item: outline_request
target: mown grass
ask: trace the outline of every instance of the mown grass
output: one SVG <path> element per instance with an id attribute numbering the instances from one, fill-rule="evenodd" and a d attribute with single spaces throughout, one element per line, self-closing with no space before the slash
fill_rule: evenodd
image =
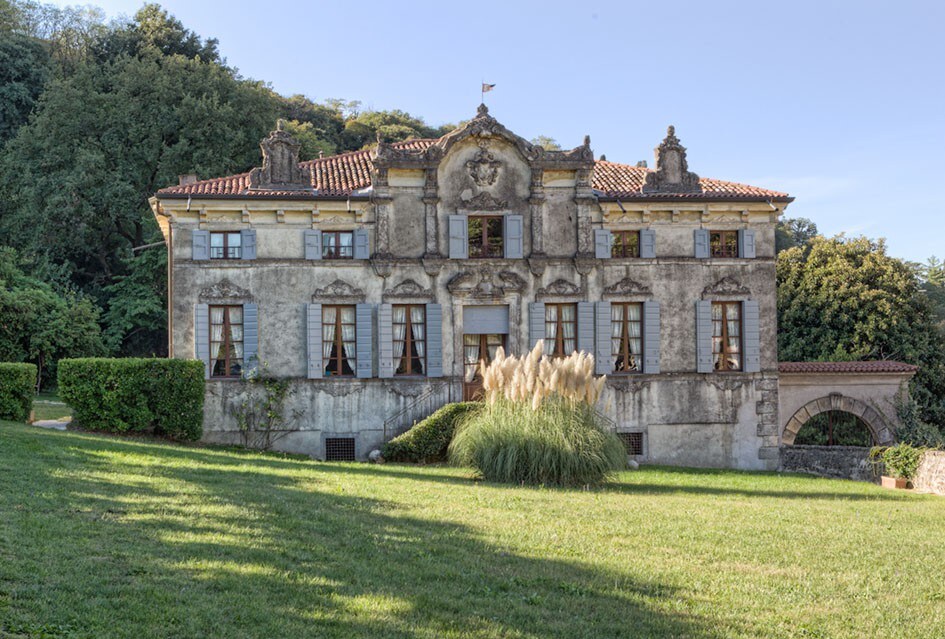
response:
<path id="1" fill-rule="evenodd" d="M 945 544 L 945 499 L 891 492 L 867 484 L 760 473 L 645 468 L 592 491 L 511 487 L 472 481 L 466 469 L 321 463 L 41 429 L 0 421 L 0 636 L 7 637 L 591 637 L 937 637 L 945 626 Z"/>
<path id="2" fill-rule="evenodd" d="M 57 394 L 48 392 L 44 392 L 37 394 L 33 404 L 34 420 L 58 420 L 64 417 L 71 416 L 72 412 L 71 408 L 60 399 Z"/>

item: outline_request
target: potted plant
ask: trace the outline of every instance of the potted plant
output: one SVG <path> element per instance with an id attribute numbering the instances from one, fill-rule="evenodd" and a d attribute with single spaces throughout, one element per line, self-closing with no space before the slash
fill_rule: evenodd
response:
<path id="1" fill-rule="evenodd" d="M 880 484 L 885 488 L 905 489 L 916 473 L 924 449 L 911 446 L 907 443 L 900 443 L 893 446 L 885 447 L 874 447 L 870 453 L 870 459 L 875 467 L 882 465 L 884 469 Z"/>

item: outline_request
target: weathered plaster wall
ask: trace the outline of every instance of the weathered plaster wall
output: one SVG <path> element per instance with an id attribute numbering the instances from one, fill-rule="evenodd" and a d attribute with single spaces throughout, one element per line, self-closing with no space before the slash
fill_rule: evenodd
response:
<path id="1" fill-rule="evenodd" d="M 915 490 L 926 492 L 930 492 L 941 495 L 945 495 L 945 451 L 929 451 L 924 454 L 920 463 L 916 476 L 912 482 Z"/>

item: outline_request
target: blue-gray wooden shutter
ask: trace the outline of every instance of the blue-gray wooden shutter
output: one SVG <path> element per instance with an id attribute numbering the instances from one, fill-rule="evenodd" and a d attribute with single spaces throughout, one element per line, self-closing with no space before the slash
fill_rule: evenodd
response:
<path id="1" fill-rule="evenodd" d="M 643 317 L 643 373 L 651 374 L 660 373 L 660 303 L 655 300 L 648 300 L 643 303 L 642 311 Z"/>
<path id="2" fill-rule="evenodd" d="M 373 377 L 373 304 L 362 303 L 356 305 L 356 377 L 364 379 Z"/>
<path id="3" fill-rule="evenodd" d="M 256 229 L 245 229 L 241 231 L 241 252 L 243 260 L 255 260 L 257 255 L 256 240 Z"/>
<path id="4" fill-rule="evenodd" d="M 709 231 L 705 229 L 694 229 L 694 236 L 695 258 L 708 258 L 710 254 L 709 247 Z"/>
<path id="5" fill-rule="evenodd" d="M 656 258 L 655 243 L 655 230 L 651 229 L 644 229 L 640 231 L 640 258 Z"/>
<path id="6" fill-rule="evenodd" d="M 599 375 L 611 374 L 614 370 L 614 359 L 612 353 L 612 314 L 611 303 L 607 301 L 596 302 L 596 334 L 595 373 Z"/>
<path id="7" fill-rule="evenodd" d="M 754 230 L 744 229 L 738 230 L 738 247 L 739 257 L 744 258 L 756 258 L 755 238 L 755 234 Z"/>
<path id="8" fill-rule="evenodd" d="M 201 261 L 205 260 L 209 260 L 209 231 L 203 230 L 194 230 L 192 233 L 192 259 Z"/>
<path id="9" fill-rule="evenodd" d="M 426 335 L 427 339 L 426 350 L 426 377 L 438 378 L 443 376 L 443 360 L 442 309 L 440 304 L 431 303 L 426 305 Z"/>
<path id="10" fill-rule="evenodd" d="M 529 341 L 527 351 L 533 349 L 537 341 L 545 339 L 545 304 L 541 302 L 529 303 L 528 337 Z"/>
<path id="11" fill-rule="evenodd" d="M 744 371 L 749 373 L 760 372 L 761 368 L 760 359 L 760 316 L 759 303 L 754 300 L 745 300 L 742 305 L 743 319 L 743 345 Z"/>
<path id="12" fill-rule="evenodd" d="M 611 258 L 612 254 L 612 245 L 613 243 L 611 230 L 603 229 L 594 229 L 594 237 L 595 257 L 601 259 Z"/>
<path id="13" fill-rule="evenodd" d="M 209 307 L 207 304 L 196 304 L 194 308 L 194 332 L 195 346 L 194 355 L 196 359 L 200 360 L 204 363 L 205 373 L 205 379 L 210 379 L 210 360 Z"/>
<path id="14" fill-rule="evenodd" d="M 306 260 L 320 260 L 322 257 L 322 230 L 304 230 L 304 255 Z"/>
<path id="15" fill-rule="evenodd" d="M 594 333 L 594 304 L 591 302 L 579 302 L 577 305 L 577 350 L 593 355 L 595 351 Z"/>
<path id="16" fill-rule="evenodd" d="M 523 258 L 523 216 L 519 215 L 505 215 L 504 220 L 504 258 Z"/>
<path id="17" fill-rule="evenodd" d="M 696 302 L 696 346 L 697 372 L 702 373 L 709 373 L 714 371 L 714 365 L 712 351 L 712 319 L 711 315 L 712 311 L 711 301 L 707 300 L 700 300 Z"/>
<path id="18" fill-rule="evenodd" d="M 306 311 L 307 379 L 322 379 L 324 372 L 322 334 L 322 304 L 305 304 Z"/>
<path id="19" fill-rule="evenodd" d="M 468 259 L 468 221 L 466 216 L 462 215 L 450 215 L 448 223 L 449 247 L 449 257 L 452 259 Z"/>
<path id="20" fill-rule="evenodd" d="M 369 246 L 369 240 L 368 231 L 365 229 L 355 229 L 353 235 L 353 242 L 354 246 L 353 251 L 353 255 L 354 259 L 364 260 L 369 259 L 370 255 Z"/>
<path id="21" fill-rule="evenodd" d="M 383 378 L 390 378 L 394 376 L 393 361 L 392 307 L 390 304 L 381 304 L 378 308 L 378 377 Z"/>
<path id="22" fill-rule="evenodd" d="M 258 308 L 258 304 L 243 304 L 243 352 L 244 357 L 243 370 L 243 377 L 249 377 L 258 373 L 259 365 L 259 360 L 258 347 L 259 341 Z"/>

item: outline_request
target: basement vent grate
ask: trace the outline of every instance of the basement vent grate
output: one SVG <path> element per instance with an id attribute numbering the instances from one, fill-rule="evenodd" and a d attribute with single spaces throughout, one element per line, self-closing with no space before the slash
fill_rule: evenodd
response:
<path id="1" fill-rule="evenodd" d="M 325 457 L 326 461 L 355 461 L 355 438 L 326 438 L 325 443 Z"/>
<path id="2" fill-rule="evenodd" d="M 618 436 L 624 444 L 628 455 L 632 455 L 639 456 L 643 454 L 643 433 L 639 432 L 619 432 Z"/>

